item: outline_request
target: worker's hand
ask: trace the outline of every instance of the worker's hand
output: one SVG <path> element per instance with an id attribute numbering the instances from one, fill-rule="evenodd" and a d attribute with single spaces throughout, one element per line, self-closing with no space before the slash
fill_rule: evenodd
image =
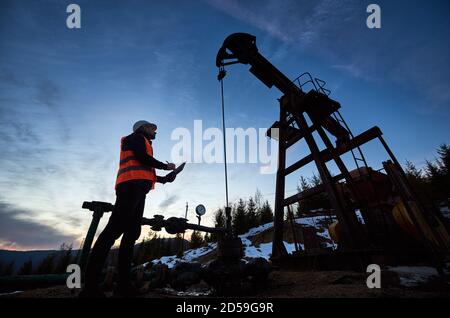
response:
<path id="1" fill-rule="evenodd" d="M 171 163 L 167 162 L 166 167 L 165 171 L 166 170 L 175 170 L 176 168 L 175 164 L 173 163 Z"/>

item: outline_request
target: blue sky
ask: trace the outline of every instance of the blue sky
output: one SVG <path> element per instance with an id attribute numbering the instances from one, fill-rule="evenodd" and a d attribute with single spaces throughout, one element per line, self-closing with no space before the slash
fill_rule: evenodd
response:
<path id="1" fill-rule="evenodd" d="M 171 132 L 178 127 L 192 129 L 194 120 L 201 119 L 204 127 L 221 127 L 219 84 L 216 79 L 215 56 L 225 37 L 234 31 L 255 34 L 260 52 L 291 79 L 306 71 L 326 81 L 332 97 L 342 104 L 342 113 L 356 135 L 377 124 L 400 161 L 408 159 L 421 166 L 425 159 L 433 159 L 435 147 L 450 140 L 448 122 L 450 118 L 450 45 L 448 39 L 450 28 L 450 3 L 446 1 L 377 1 L 381 8 L 382 29 L 370 30 L 365 26 L 367 1 L 302 1 L 294 0 L 274 1 L 75 1 L 81 7 L 82 29 L 68 29 L 66 7 L 74 1 L 4 1 L 0 3 L 0 144 L 2 150 L 0 178 L 0 248 L 19 249 L 53 248 L 66 241 L 77 247 L 89 225 L 91 213 L 80 209 L 84 200 L 114 201 L 114 183 L 118 162 L 120 137 L 129 134 L 134 121 L 145 119 L 158 123 L 158 137 L 154 144 L 156 158 L 170 161 L 171 148 L 176 142 L 170 139 Z M 159 187 L 147 197 L 145 217 L 159 212 L 167 216 L 183 216 L 185 203 L 189 201 L 191 221 L 195 221 L 193 207 L 202 202 L 210 213 L 224 204 L 223 166 L 219 164 L 190 164 L 175 183 Z M 266 87 L 248 72 L 248 65 L 229 66 L 225 84 L 227 127 L 269 127 L 277 117 L 280 92 Z M 258 187 L 269 202 L 273 204 L 275 175 L 260 175 L 258 164 L 233 164 L 229 166 L 231 200 L 250 197 Z M 379 146 L 370 144 L 365 150 L 370 163 L 378 169 L 385 157 Z M 306 155 L 305 145 L 298 145 L 288 153 L 288 163 Z M 296 173 L 287 180 L 287 195 L 294 193 L 300 174 Z M 311 166 L 300 173 L 308 177 L 314 172 Z M 204 223 L 210 225 L 212 220 L 206 217 Z"/>

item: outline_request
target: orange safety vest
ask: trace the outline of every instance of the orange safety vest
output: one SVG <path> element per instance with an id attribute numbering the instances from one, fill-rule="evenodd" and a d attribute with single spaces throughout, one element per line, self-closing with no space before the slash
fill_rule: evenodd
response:
<path id="1" fill-rule="evenodd" d="M 154 189 L 157 178 L 155 168 L 144 165 L 136 159 L 134 152 L 130 150 L 125 151 L 124 152 L 122 148 L 124 137 L 122 137 L 121 142 L 121 148 L 119 170 L 117 176 L 116 183 L 115 187 L 117 188 L 118 184 L 128 181 L 133 180 L 148 180 L 152 181 L 152 189 Z M 149 156 L 153 156 L 153 150 L 150 142 L 145 138 L 144 139 L 145 141 L 146 151 Z"/>

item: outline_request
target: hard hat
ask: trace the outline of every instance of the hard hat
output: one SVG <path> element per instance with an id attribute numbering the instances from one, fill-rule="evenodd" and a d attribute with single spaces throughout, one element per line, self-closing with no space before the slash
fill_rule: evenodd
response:
<path id="1" fill-rule="evenodd" d="M 137 121 L 133 126 L 133 132 L 137 131 L 138 129 L 144 125 L 149 125 L 154 126 L 155 130 L 157 127 L 157 125 L 144 120 L 139 120 L 141 121 Z"/>

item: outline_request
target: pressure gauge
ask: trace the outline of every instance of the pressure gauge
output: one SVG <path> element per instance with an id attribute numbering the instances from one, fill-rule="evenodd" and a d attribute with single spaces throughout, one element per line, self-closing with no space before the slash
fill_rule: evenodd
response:
<path id="1" fill-rule="evenodd" d="M 196 214 L 200 216 L 204 215 L 206 213 L 206 209 L 204 205 L 200 204 L 195 208 L 195 210 Z"/>

